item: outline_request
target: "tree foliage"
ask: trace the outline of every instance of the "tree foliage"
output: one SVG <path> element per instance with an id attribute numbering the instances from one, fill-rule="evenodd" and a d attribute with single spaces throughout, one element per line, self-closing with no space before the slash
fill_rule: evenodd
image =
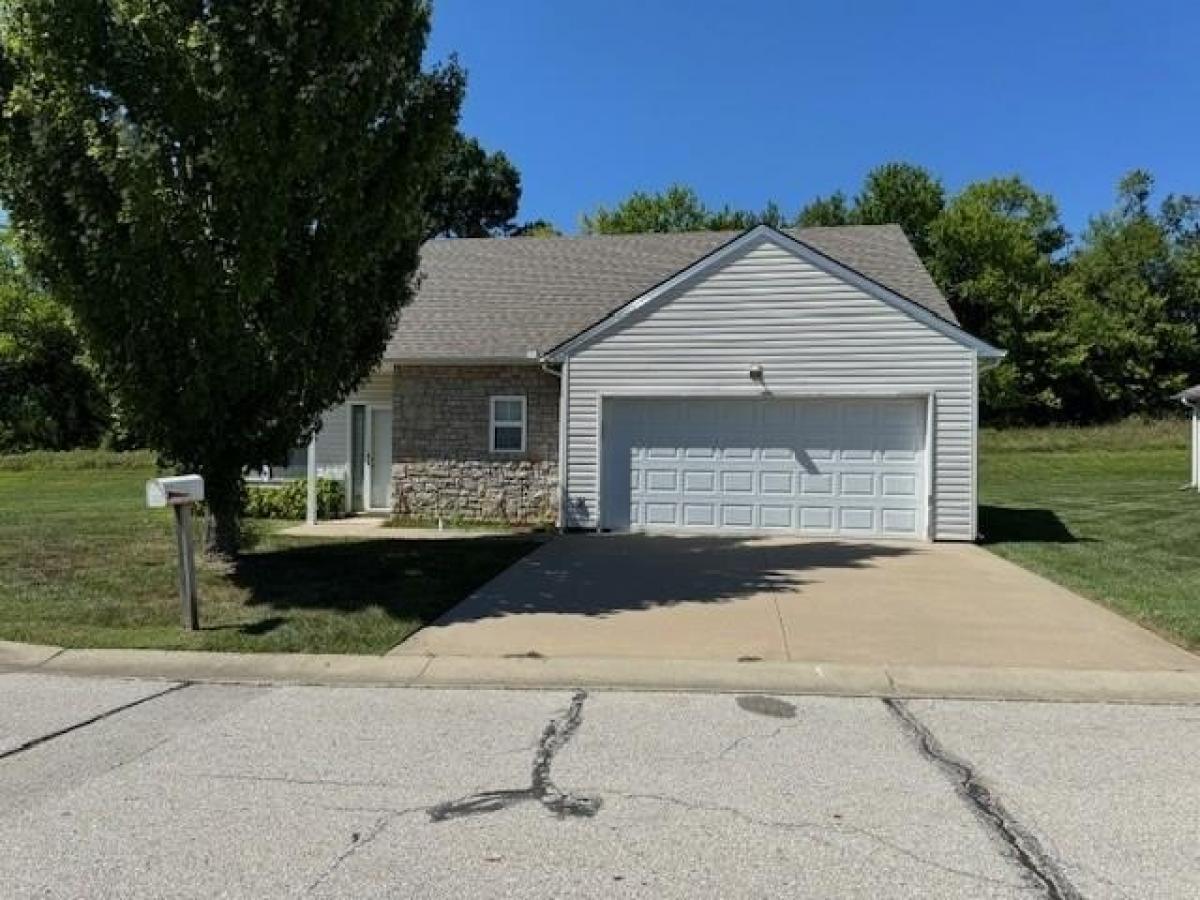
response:
<path id="1" fill-rule="evenodd" d="M 235 550 L 244 466 L 283 455 L 377 364 L 402 303 L 409 299 L 420 245 L 430 224 L 424 203 L 454 134 L 464 77 L 453 64 L 427 71 L 421 64 L 429 26 L 429 5 L 421 0 L 370 0 L 191 3 L 142 0 L 5 0 L 0 41 L 0 195 L 29 246 L 28 263 L 76 318 L 95 361 L 139 433 L 171 463 L 204 474 L 218 550 Z"/>
<path id="2" fill-rule="evenodd" d="M 582 230 L 589 234 L 621 234 L 679 232 L 713 230 L 742 230 L 761 223 L 783 228 L 789 223 L 776 203 L 770 203 L 761 211 L 737 210 L 726 205 L 718 209 L 709 208 L 692 188 L 677 183 L 659 193 L 637 191 L 611 209 L 600 205 L 593 213 L 582 215 Z"/>
<path id="3" fill-rule="evenodd" d="M 1156 213 L 1149 207 L 1154 179 L 1146 172 L 1136 170 L 1120 181 L 1116 208 L 1092 219 L 1056 290 L 1070 310 L 1069 321 L 1080 357 L 1080 366 L 1064 389 L 1063 403 L 1073 418 L 1088 421 L 1160 408 L 1167 396 L 1200 379 L 1200 294 L 1193 276 L 1197 250 L 1195 219 L 1197 204 L 1195 197 L 1168 197 Z"/>
<path id="4" fill-rule="evenodd" d="M 11 234 L 0 236 L 0 453 L 71 449 L 97 445 L 105 433 L 109 416 L 108 405 L 68 312 L 41 289 L 25 270 L 11 246 Z"/>
<path id="5" fill-rule="evenodd" d="M 542 218 L 516 225 L 510 232 L 511 237 L 531 237 L 535 238 L 548 237 L 559 237 L 563 234 L 549 221 Z"/>
<path id="6" fill-rule="evenodd" d="M 427 233 L 432 236 L 455 237 L 482 237 L 499 236 L 511 233 L 518 227 L 514 223 L 521 194 L 520 174 L 503 152 L 488 153 L 476 139 L 455 133 L 440 172 L 430 190 L 426 205 L 428 220 Z"/>
<path id="7" fill-rule="evenodd" d="M 1066 307 L 1053 289 L 1062 267 L 1055 259 L 1069 240 L 1052 197 L 1039 193 L 1017 177 L 975 182 L 952 199 L 930 230 L 932 250 L 926 260 L 932 274 L 950 298 L 960 323 L 968 330 L 1007 350 L 1008 357 L 982 380 L 982 398 L 993 420 L 1047 421 L 1059 417 L 1062 411 L 1061 378 L 1079 364 L 1077 347 L 1072 343 Z"/>

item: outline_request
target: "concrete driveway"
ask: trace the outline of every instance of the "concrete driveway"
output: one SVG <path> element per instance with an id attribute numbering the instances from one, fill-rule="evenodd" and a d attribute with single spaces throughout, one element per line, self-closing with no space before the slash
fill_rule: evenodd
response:
<path id="1" fill-rule="evenodd" d="M 595 657 L 731 660 L 785 660 L 870 665 L 952 666 L 1130 670 L 1199 669 L 1200 659 L 1093 603 L 973 545 L 819 541 L 749 538 L 566 535 L 547 543 L 392 652 L 401 655 Z"/>

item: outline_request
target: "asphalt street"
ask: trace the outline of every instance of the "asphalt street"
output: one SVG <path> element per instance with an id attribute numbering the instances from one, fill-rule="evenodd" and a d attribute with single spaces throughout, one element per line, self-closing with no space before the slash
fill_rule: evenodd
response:
<path id="1" fill-rule="evenodd" d="M 0 673 L 0 897 L 741 897 L 1184 898 L 1200 896 L 1200 723 L 1199 707 L 861 699 L 646 693 L 503 691 L 343 687 L 255 687 Z"/>

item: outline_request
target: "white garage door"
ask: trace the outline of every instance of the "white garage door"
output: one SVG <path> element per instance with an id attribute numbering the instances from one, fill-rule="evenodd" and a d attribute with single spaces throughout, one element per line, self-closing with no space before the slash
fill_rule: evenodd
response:
<path id="1" fill-rule="evenodd" d="M 620 530 L 794 532 L 819 535 L 916 537 L 924 532 L 924 402 L 919 400 L 675 399 L 621 399 L 605 400 L 603 412 L 603 482 L 602 527 Z"/>

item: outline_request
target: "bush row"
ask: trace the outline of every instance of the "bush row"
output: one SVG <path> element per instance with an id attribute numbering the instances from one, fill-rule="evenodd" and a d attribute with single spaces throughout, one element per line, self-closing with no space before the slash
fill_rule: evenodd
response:
<path id="1" fill-rule="evenodd" d="M 295 480 L 281 483 L 247 483 L 244 515 L 249 518 L 282 519 L 303 519 L 306 513 L 307 499 L 307 484 L 305 480 Z M 340 517 L 344 511 L 344 494 L 342 481 L 333 479 L 317 479 L 317 516 L 324 519 Z"/>

